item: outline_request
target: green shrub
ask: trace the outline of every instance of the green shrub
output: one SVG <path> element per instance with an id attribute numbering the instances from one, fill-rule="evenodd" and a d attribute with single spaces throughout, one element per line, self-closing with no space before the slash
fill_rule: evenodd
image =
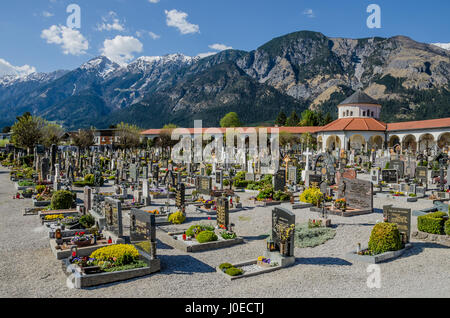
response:
<path id="1" fill-rule="evenodd" d="M 181 212 L 179 211 L 177 212 L 172 214 L 168 217 L 168 221 L 172 223 L 173 224 L 181 224 L 186 220 L 186 216 Z"/>
<path id="2" fill-rule="evenodd" d="M 230 267 L 232 268 L 228 268 L 225 272 L 227 274 L 231 276 L 235 276 L 242 275 L 244 270 L 240 269 L 234 267 Z"/>
<path id="3" fill-rule="evenodd" d="M 200 243 L 204 243 L 208 242 L 217 241 L 218 239 L 217 235 L 212 231 L 202 231 L 204 232 L 200 232 L 197 237 L 197 241 Z"/>
<path id="4" fill-rule="evenodd" d="M 319 188 L 316 188 L 312 187 L 305 190 L 304 190 L 300 196 L 300 201 L 302 202 L 309 203 L 315 205 L 316 205 L 322 200 L 324 195 L 321 192 Z"/>
<path id="5" fill-rule="evenodd" d="M 371 233 L 368 246 L 373 255 L 384 253 L 388 251 L 396 251 L 402 249 L 402 245 L 400 233 L 396 224 L 392 223 L 377 223 L 374 227 Z"/>
<path id="6" fill-rule="evenodd" d="M 228 179 L 224 179 L 226 180 L 223 180 L 223 184 L 226 188 L 227 187 L 230 185 L 230 181 Z"/>
<path id="7" fill-rule="evenodd" d="M 289 194 L 282 191 L 278 191 L 273 195 L 273 199 L 277 201 L 288 201 L 290 200 L 290 196 Z"/>
<path id="8" fill-rule="evenodd" d="M 89 184 L 93 184 L 94 182 L 94 175 L 92 174 L 88 174 L 84 177 L 84 181 Z"/>
<path id="9" fill-rule="evenodd" d="M 74 204 L 75 200 L 75 196 L 72 192 L 64 190 L 54 192 L 52 197 L 51 204 L 51 210 L 63 210 L 72 208 Z"/>
<path id="10" fill-rule="evenodd" d="M 444 230 L 446 234 L 446 235 L 450 235 L 450 219 L 445 222 Z"/>
<path id="11" fill-rule="evenodd" d="M 272 187 L 267 187 L 267 188 L 260 190 L 259 195 L 258 193 L 257 200 L 259 200 L 269 199 L 273 198 L 274 191 Z"/>
<path id="12" fill-rule="evenodd" d="M 35 189 L 36 189 L 37 193 L 39 193 L 39 194 L 43 192 L 46 188 L 46 186 L 44 185 L 37 185 Z"/>
<path id="13" fill-rule="evenodd" d="M 92 227 L 95 223 L 95 219 L 92 215 L 88 214 L 86 214 L 81 217 L 79 221 L 80 225 L 87 229 Z"/>
<path id="14" fill-rule="evenodd" d="M 228 263 L 222 263 L 219 267 L 219 269 L 223 270 L 221 271 L 228 269 L 228 268 L 232 268 L 233 267 L 232 264 Z"/>
<path id="15" fill-rule="evenodd" d="M 433 234 L 437 234 L 441 235 L 444 234 L 444 222 L 445 222 L 444 218 L 447 214 L 444 212 L 433 212 L 435 213 L 431 213 L 424 215 L 418 217 L 417 222 L 418 230 L 424 232 Z"/>
<path id="16" fill-rule="evenodd" d="M 197 225 L 193 225 L 187 229 L 186 234 L 189 237 L 193 237 L 196 235 L 194 234 L 199 234 L 200 232 L 207 231 L 214 231 L 214 227 L 206 225 L 196 224 Z"/>

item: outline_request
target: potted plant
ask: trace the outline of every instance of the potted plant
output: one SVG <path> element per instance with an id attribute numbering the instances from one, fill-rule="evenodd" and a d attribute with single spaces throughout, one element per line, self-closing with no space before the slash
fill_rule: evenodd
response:
<path id="1" fill-rule="evenodd" d="M 84 247 L 92 245 L 92 238 L 94 238 L 90 235 L 86 235 L 86 233 L 84 232 L 77 232 L 73 238 L 71 240 L 71 244 L 75 245 L 78 247 Z"/>

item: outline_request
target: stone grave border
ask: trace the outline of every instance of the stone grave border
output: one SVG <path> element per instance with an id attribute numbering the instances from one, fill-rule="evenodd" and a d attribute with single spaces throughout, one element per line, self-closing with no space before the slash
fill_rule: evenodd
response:
<path id="1" fill-rule="evenodd" d="M 444 245 L 450 247 L 450 235 L 443 235 L 428 233 L 420 231 L 413 231 L 411 234 L 411 238 L 415 238 L 417 240 L 429 242 L 431 242 Z"/>
<path id="2" fill-rule="evenodd" d="M 376 264 L 384 262 L 388 260 L 395 259 L 399 257 L 404 254 L 404 252 L 412 247 L 412 243 L 407 243 L 403 249 L 396 251 L 390 251 L 376 255 L 372 256 L 368 255 L 359 255 L 355 252 L 357 251 L 347 253 L 345 258 L 355 261 L 366 263 Z"/>
<path id="3" fill-rule="evenodd" d="M 74 264 L 70 264 L 69 260 L 67 259 L 62 260 L 62 266 L 64 271 L 68 276 L 72 274 L 74 279 L 73 283 L 75 288 L 79 289 L 112 283 L 120 281 L 123 281 L 139 277 L 146 276 L 161 270 L 160 260 L 156 259 L 150 260 L 140 254 L 141 256 L 141 260 L 143 259 L 149 262 L 149 266 L 146 267 L 116 272 L 110 272 L 94 274 L 86 274 L 82 273 L 81 268 Z"/>
<path id="4" fill-rule="evenodd" d="M 71 256 L 71 250 L 69 249 L 64 251 L 56 249 L 57 244 L 55 239 L 50 239 L 50 247 L 52 251 L 52 252 L 58 260 L 60 260 L 68 258 Z M 89 256 L 91 253 L 100 248 L 109 246 L 114 245 L 116 244 L 114 243 L 110 244 L 106 244 L 96 245 L 84 247 L 78 247 L 77 250 L 77 255 L 81 257 Z M 68 237 L 64 238 L 67 240 Z"/>
<path id="5" fill-rule="evenodd" d="M 241 237 L 237 237 L 233 239 L 227 240 L 220 240 L 212 242 L 201 243 L 194 245 L 188 245 L 181 241 L 174 238 L 175 235 L 180 235 L 185 233 L 185 231 L 167 232 L 157 229 L 157 238 L 165 244 L 182 251 L 190 253 L 201 252 L 205 251 L 225 248 L 244 243 L 244 239 Z"/>

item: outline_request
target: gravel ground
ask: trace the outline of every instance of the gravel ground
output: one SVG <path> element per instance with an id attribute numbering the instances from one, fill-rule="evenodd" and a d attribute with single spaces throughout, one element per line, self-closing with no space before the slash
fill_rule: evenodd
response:
<path id="1" fill-rule="evenodd" d="M 61 268 L 61 263 L 55 259 L 50 250 L 47 233 L 40 224 L 37 216 L 22 216 L 23 208 L 32 206 L 31 200 L 12 200 L 15 188 L 9 180 L 8 169 L 0 167 L 0 281 L 0 297 L 153 297 L 180 297 L 216 298 L 245 297 L 255 298 L 278 297 L 288 298 L 313 297 L 450 297 L 450 252 L 448 248 L 433 243 L 417 242 L 401 258 L 381 264 L 381 288 L 368 288 L 366 283 L 369 276 L 367 264 L 350 262 L 344 259 L 345 254 L 356 247 L 357 242 L 364 243 L 368 241 L 371 229 L 377 220 L 382 220 L 382 206 L 389 203 L 399 206 L 399 202 L 388 199 L 374 199 L 376 213 L 348 218 L 330 216 L 337 231 L 335 238 L 316 248 L 295 249 L 296 261 L 294 266 L 271 273 L 230 282 L 214 271 L 215 267 L 224 262 L 235 263 L 257 258 L 263 254 L 266 245 L 263 236 L 269 233 L 271 224 L 271 208 L 252 208 L 253 204 L 248 201 L 249 194 L 240 193 L 243 203 L 249 209 L 231 214 L 231 222 L 236 224 L 236 232 L 246 240 L 245 244 L 224 249 L 192 254 L 187 254 L 158 242 L 158 254 L 162 264 L 161 272 L 145 277 L 83 290 L 69 289 L 66 285 L 66 277 Z M 192 224 L 200 222 L 213 223 L 214 219 L 208 221 L 208 215 L 195 212 L 191 206 L 188 210 L 188 222 Z M 297 223 L 307 222 L 309 218 L 315 218 L 317 214 L 305 209 L 295 211 Z M 419 209 L 433 206 L 430 200 L 419 200 L 419 202 L 404 204 L 408 208 Z M 412 227 L 416 228 L 417 218 L 413 216 Z M 187 228 L 189 224 L 183 224 L 181 228 Z M 112 190 L 105 187 L 104 191 Z"/>

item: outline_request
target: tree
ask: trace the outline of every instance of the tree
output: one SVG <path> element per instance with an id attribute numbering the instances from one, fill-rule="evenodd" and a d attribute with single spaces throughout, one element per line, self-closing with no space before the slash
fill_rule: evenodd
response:
<path id="1" fill-rule="evenodd" d="M 60 125 L 48 123 L 42 130 L 43 137 L 42 139 L 42 143 L 45 147 L 49 147 L 54 144 L 58 145 L 65 132 L 63 128 Z"/>
<path id="2" fill-rule="evenodd" d="M 226 115 L 220 120 L 220 125 L 222 128 L 235 127 L 241 127 L 242 125 L 236 112 L 231 112 Z"/>
<path id="3" fill-rule="evenodd" d="M 279 135 L 279 145 L 281 146 L 285 146 L 289 144 L 293 145 L 298 143 L 299 141 L 299 139 L 295 136 L 290 133 L 286 132 L 280 132 Z"/>
<path id="4" fill-rule="evenodd" d="M 291 127 L 298 126 L 300 120 L 298 116 L 295 111 L 292 111 L 291 116 L 287 119 L 286 124 L 286 126 Z"/>
<path id="5" fill-rule="evenodd" d="M 178 128 L 178 126 L 174 124 L 167 124 L 163 126 L 163 129 L 174 129 Z"/>
<path id="6" fill-rule="evenodd" d="M 140 140 L 141 135 L 140 134 L 141 129 L 139 127 L 125 123 L 121 122 L 121 123 L 117 125 L 117 134 L 119 138 L 118 145 L 121 149 L 135 148 L 139 147 L 141 143 Z"/>
<path id="7" fill-rule="evenodd" d="M 11 127 L 12 135 L 12 142 L 16 147 L 25 148 L 27 149 L 28 153 L 30 153 L 30 149 L 34 147 L 35 144 L 41 142 L 43 135 L 43 129 L 46 125 L 46 122 L 43 118 L 32 116 L 28 111 L 21 116 L 17 117 L 16 123 Z"/>
<path id="8" fill-rule="evenodd" d="M 9 126 L 5 126 L 4 128 L 3 126 L 2 133 L 6 133 L 5 134 L 10 132 L 11 131 L 11 127 Z"/>
<path id="9" fill-rule="evenodd" d="M 280 127 L 286 125 L 287 117 L 285 113 L 281 110 L 277 117 L 276 121 L 275 122 L 276 125 Z"/>
<path id="10" fill-rule="evenodd" d="M 94 141 L 94 133 L 92 127 L 91 129 L 79 130 L 79 131 L 73 138 L 73 144 L 78 147 L 82 150 L 83 150 L 87 149 L 95 144 Z"/>

